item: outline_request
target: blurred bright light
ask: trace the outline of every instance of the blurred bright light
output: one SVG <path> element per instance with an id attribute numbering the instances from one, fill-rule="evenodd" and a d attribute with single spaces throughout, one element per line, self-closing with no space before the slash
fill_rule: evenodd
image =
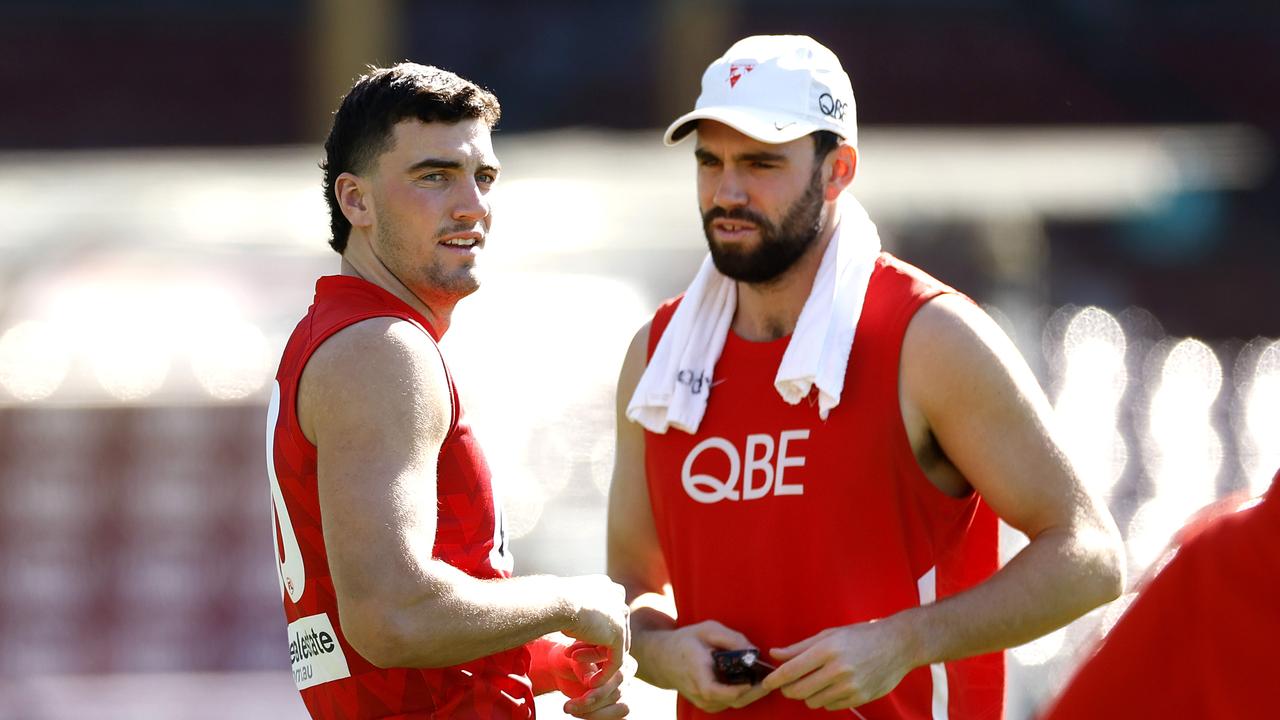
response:
<path id="1" fill-rule="evenodd" d="M 1137 597 L 1137 592 L 1125 592 L 1117 599 L 1103 606 L 1096 629 L 1098 638 L 1105 637 L 1112 630 Z"/>
<path id="2" fill-rule="evenodd" d="M 506 452 L 492 452 L 492 446 L 481 436 L 481 441 L 492 476 L 493 492 L 505 515 L 505 525 L 507 536 L 514 539 L 524 537 L 537 527 L 550 496 L 536 476 L 526 471 Z"/>
<path id="3" fill-rule="evenodd" d="M 548 177 L 506 180 L 495 187 L 494 206 L 499 209 L 495 215 L 491 240 L 485 244 L 498 260 L 573 251 L 586 251 L 597 248 L 604 239 L 599 233 L 610 225 L 607 193 L 600 184 L 591 181 Z M 572 201 L 572 231 L 567 226 L 567 203 Z"/>
<path id="4" fill-rule="evenodd" d="M 1040 666 L 1055 658 L 1064 648 L 1066 637 L 1066 627 L 1054 631 L 1023 645 L 1013 648 L 1011 652 L 1018 663 L 1024 666 Z"/>
<path id="5" fill-rule="evenodd" d="M 1062 430 L 1066 450 L 1087 484 L 1105 498 L 1109 498 L 1126 465 L 1128 452 L 1117 425 L 1118 407 L 1127 385 L 1125 357 L 1127 343 L 1123 329 L 1113 316 L 1096 306 L 1081 309 L 1069 322 L 1063 337 L 1063 382 L 1055 403 L 1055 411 Z"/>
<path id="6" fill-rule="evenodd" d="M 1190 515 L 1181 504 L 1175 500 L 1157 497 L 1142 505 L 1131 519 L 1126 534 L 1125 544 L 1129 567 L 1129 581 L 1131 586 L 1139 582 L 1152 565 L 1164 555 L 1175 535 L 1185 524 Z"/>
<path id="7" fill-rule="evenodd" d="M 469 419 L 483 448 L 508 517 L 509 534 L 515 538 L 534 530 L 548 501 L 565 492 L 575 473 L 586 467 L 591 487 L 607 489 L 611 469 L 613 398 L 617 376 L 630 341 L 650 313 L 646 302 L 626 283 L 598 276 L 571 274 L 487 271 L 482 289 L 459 305 L 441 345 Z M 550 332 L 549 322 L 573 332 Z"/>
<path id="8" fill-rule="evenodd" d="M 194 339 L 190 349 L 192 369 L 200 385 L 213 397 L 220 400 L 232 400 L 244 398 L 260 390 L 266 383 L 271 370 L 270 350 L 263 332 L 254 324 L 244 321 L 225 321 L 207 328 Z"/>
<path id="9" fill-rule="evenodd" d="M 614 435 L 608 432 L 598 434 L 587 450 L 587 458 L 590 464 L 593 483 L 602 496 L 608 497 L 612 476 L 615 458 L 616 444 Z"/>
<path id="10" fill-rule="evenodd" d="M 1221 442 L 1211 422 L 1211 409 L 1222 386 L 1222 368 L 1214 352 L 1203 342 L 1193 339 L 1184 339 L 1173 346 L 1164 361 L 1159 382 L 1151 401 L 1149 413 L 1149 435 L 1156 452 L 1155 473 L 1159 496 L 1168 493 L 1194 505 L 1193 510 L 1213 501 L 1217 474 L 1221 464 Z"/>
<path id="11" fill-rule="evenodd" d="M 169 338 L 155 328 L 126 320 L 109 333 L 104 333 L 95 346 L 87 348 L 94 375 L 105 391 L 117 400 L 134 401 L 146 398 L 161 387 L 169 373 L 171 348 Z"/>
<path id="12" fill-rule="evenodd" d="M 253 177 L 204 178 L 199 184 L 154 187 L 147 190 L 145 196 L 160 207 L 168 209 L 168 221 L 176 226 L 176 234 L 187 242 L 207 243 L 224 246 L 235 243 L 280 242 L 287 239 L 299 244 L 316 243 L 328 235 L 327 213 L 323 194 L 309 184 L 295 185 L 283 183 L 267 173 Z"/>
<path id="13" fill-rule="evenodd" d="M 165 388 L 164 400 L 199 391 L 225 401 L 247 397 L 264 387 L 273 364 L 273 352 L 261 329 L 244 320 L 241 294 L 231 285 L 213 275 L 190 271 L 174 274 L 148 273 L 130 264 L 118 265 L 90 266 L 69 274 L 41 289 L 32 302 L 36 312 L 66 332 L 70 355 L 91 371 L 89 375 L 74 374 L 64 394 L 78 400 L 101 400 L 101 393 L 120 401 L 140 401 Z M 166 388 L 173 364 L 190 362 L 192 376 L 180 375 Z"/>
<path id="14" fill-rule="evenodd" d="M 1163 360 L 1158 385 L 1150 402 L 1148 432 L 1148 470 L 1155 487 L 1155 495 L 1135 516 L 1131 524 L 1130 548 L 1131 564 L 1137 570 L 1143 569 L 1155 560 L 1176 531 L 1198 510 L 1216 499 L 1217 479 L 1222 463 L 1222 443 L 1213 425 L 1211 411 L 1222 384 L 1222 368 L 1213 350 L 1199 340 L 1185 339 L 1175 343 Z"/>
<path id="15" fill-rule="evenodd" d="M 1275 341 L 1266 347 L 1258 358 L 1245 398 L 1245 423 L 1251 452 L 1247 453 L 1248 482 L 1251 495 L 1259 495 L 1265 492 L 1280 465 L 1280 341 Z"/>
<path id="16" fill-rule="evenodd" d="M 1222 368 L 1214 352 L 1204 343 L 1193 338 L 1187 338 L 1176 343 L 1164 359 L 1157 391 L 1152 409 L 1187 410 L 1204 414 L 1216 399 L 1222 385 Z M 1166 441 L 1176 441 L 1187 428 L 1187 424 L 1175 413 L 1153 416 L 1152 433 Z M 1205 419 L 1197 416 L 1197 422 Z"/>
<path id="17" fill-rule="evenodd" d="M 72 347 L 67 333 L 54 324 L 29 319 L 8 329 L 0 338 L 0 384 L 15 398 L 23 402 L 43 399 L 55 392 L 61 385 L 66 377 L 72 361 Z"/>

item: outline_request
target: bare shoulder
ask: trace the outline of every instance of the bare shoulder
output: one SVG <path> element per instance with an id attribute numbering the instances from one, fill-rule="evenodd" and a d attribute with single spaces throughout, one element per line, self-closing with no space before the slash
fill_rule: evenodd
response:
<path id="1" fill-rule="evenodd" d="M 901 367 L 903 393 L 927 412 L 931 408 L 936 411 L 979 394 L 997 393 L 1001 399 L 1016 399 L 1033 404 L 1043 402 L 1043 393 L 1021 354 L 1000 327 L 980 308 L 966 298 L 945 293 L 924 304 L 910 322 L 903 340 Z"/>
<path id="2" fill-rule="evenodd" d="M 441 356 L 433 341 L 415 324 L 396 317 L 375 317 L 355 323 L 336 333 L 315 350 L 304 369 L 299 383 L 298 404 L 299 421 L 307 438 L 315 443 L 326 427 L 350 423 L 395 424 L 410 422 L 420 430 L 439 431 L 443 411 L 443 427 L 448 428 L 451 409 L 448 384 Z"/>
<path id="3" fill-rule="evenodd" d="M 628 348 L 623 364 L 618 383 L 618 403 L 623 411 L 641 378 L 648 361 L 648 351 L 652 321 L 648 321 L 638 329 Z"/>

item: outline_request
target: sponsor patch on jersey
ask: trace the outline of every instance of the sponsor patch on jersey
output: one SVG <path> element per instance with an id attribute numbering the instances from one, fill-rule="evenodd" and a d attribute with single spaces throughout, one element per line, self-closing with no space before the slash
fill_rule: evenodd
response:
<path id="1" fill-rule="evenodd" d="M 351 677 L 344 653 L 328 616 L 324 613 L 298 619 L 288 625 L 289 649 L 295 686 L 300 690 L 331 681 Z"/>

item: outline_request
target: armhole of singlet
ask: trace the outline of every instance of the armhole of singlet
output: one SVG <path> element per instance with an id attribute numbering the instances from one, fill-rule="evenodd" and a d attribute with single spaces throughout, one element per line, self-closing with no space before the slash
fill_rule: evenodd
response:
<path id="1" fill-rule="evenodd" d="M 450 400 L 450 410 L 451 416 L 446 435 L 441 444 L 442 448 L 453 440 L 458 425 L 460 412 L 460 403 L 452 376 L 438 343 L 422 325 L 411 318 L 405 318 L 419 328 L 429 340 L 441 365 L 445 378 Z"/>
<path id="2" fill-rule="evenodd" d="M 661 304 L 655 312 L 650 325 L 649 335 L 647 339 L 647 345 L 646 364 L 651 359 L 662 336 L 669 324 L 675 312 L 683 298 L 683 294 Z"/>
<path id="3" fill-rule="evenodd" d="M 890 406 L 893 420 L 892 441 L 895 447 L 894 456 L 902 459 L 906 466 L 902 468 L 903 475 L 911 478 L 919 487 L 924 498 L 932 498 L 945 504 L 961 504 L 969 502 L 976 492 L 970 483 L 971 492 L 961 497 L 953 497 L 943 492 L 931 481 L 915 456 L 901 407 L 901 365 L 906 333 L 913 319 L 929 302 L 946 295 L 953 295 L 968 299 L 961 293 L 934 280 L 927 284 L 925 293 L 915 296 L 895 311 L 894 320 L 890 325 L 890 339 L 894 340 L 892 357 L 886 365 L 892 376 L 892 382 L 887 384 L 891 389 L 886 400 Z"/>

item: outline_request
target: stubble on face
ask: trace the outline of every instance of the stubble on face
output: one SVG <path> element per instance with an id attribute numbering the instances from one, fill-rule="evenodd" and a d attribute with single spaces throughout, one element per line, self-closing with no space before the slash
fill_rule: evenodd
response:
<path id="1" fill-rule="evenodd" d="M 731 279 L 752 284 L 767 283 L 778 278 L 799 260 L 818 237 L 821 227 L 823 204 L 822 164 L 818 164 L 803 194 L 789 206 L 779 222 L 775 224 L 762 214 L 746 208 L 726 209 L 714 206 L 703 214 L 704 231 L 714 264 L 720 272 Z M 761 241 L 752 249 L 723 245 L 716 241 L 711 225 L 716 219 L 751 221 L 758 229 Z"/>
<path id="2" fill-rule="evenodd" d="M 457 224 L 439 229 L 430 239 L 408 238 L 391 214 L 375 209 L 377 218 L 376 241 L 381 250 L 380 255 L 384 264 L 408 287 L 415 292 L 426 289 L 432 294 L 460 299 L 473 293 L 480 288 L 480 279 L 474 262 L 454 263 L 452 268 L 440 252 L 430 254 L 425 263 L 414 260 L 413 243 L 429 243 L 435 247 L 446 235 L 474 230 L 474 224 Z"/>

